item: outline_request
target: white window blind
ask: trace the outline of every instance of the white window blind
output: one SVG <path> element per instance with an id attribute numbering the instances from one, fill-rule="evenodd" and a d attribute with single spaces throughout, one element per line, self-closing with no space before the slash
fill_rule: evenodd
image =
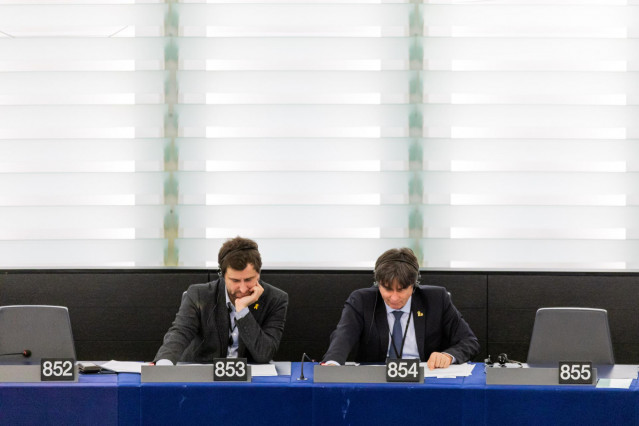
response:
<path id="1" fill-rule="evenodd" d="M 81 1 L 59 0 L 49 2 L 0 0 L 0 265 L 7 267 L 217 266 L 217 251 L 225 239 L 239 234 L 258 240 L 267 267 L 370 267 L 379 254 L 390 247 L 413 246 L 426 268 L 483 269 L 626 270 L 639 268 L 637 108 L 639 97 L 639 2 L 607 0 L 502 1 L 288 0 Z"/>

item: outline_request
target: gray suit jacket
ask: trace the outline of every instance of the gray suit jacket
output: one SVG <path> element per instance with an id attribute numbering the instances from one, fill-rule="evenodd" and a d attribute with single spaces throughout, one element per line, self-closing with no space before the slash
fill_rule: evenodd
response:
<path id="1" fill-rule="evenodd" d="M 214 358 L 222 358 L 227 357 L 230 319 L 225 296 L 226 287 L 223 278 L 209 283 L 191 285 L 184 296 L 180 307 L 173 324 L 165 335 L 163 343 L 153 360 L 170 359 L 175 365 L 176 361 L 203 363 L 212 362 Z M 279 346 L 285 323 L 288 300 L 288 294 L 260 280 L 264 291 L 256 303 L 249 306 L 249 314 L 237 321 L 239 336 L 238 356 L 247 358 L 250 363 L 266 363 L 272 360 Z"/>
<path id="2" fill-rule="evenodd" d="M 478 353 L 479 347 L 478 340 L 460 313 L 452 303 L 450 296 L 443 287 L 422 285 L 415 290 L 412 297 L 411 308 L 419 354 L 421 361 L 427 361 L 432 352 L 445 352 L 455 357 L 457 363 L 465 363 Z M 351 352 L 355 352 L 355 361 L 372 363 L 385 361 L 389 343 L 389 328 L 385 306 L 378 289 L 374 287 L 353 291 L 345 303 L 340 321 L 331 336 L 329 348 L 322 361 L 332 360 L 344 364 Z"/>

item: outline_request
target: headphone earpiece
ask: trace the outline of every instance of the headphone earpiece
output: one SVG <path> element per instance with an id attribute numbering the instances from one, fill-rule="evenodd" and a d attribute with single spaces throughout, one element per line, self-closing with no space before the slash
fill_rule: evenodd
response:
<path id="1" fill-rule="evenodd" d="M 509 359 L 508 355 L 505 353 L 500 353 L 497 357 L 497 361 L 493 361 L 491 355 L 490 355 L 484 360 L 485 366 L 494 367 L 501 367 L 508 368 L 507 364 L 517 364 L 518 367 L 521 368 L 523 367 L 522 363 L 519 361 Z"/>

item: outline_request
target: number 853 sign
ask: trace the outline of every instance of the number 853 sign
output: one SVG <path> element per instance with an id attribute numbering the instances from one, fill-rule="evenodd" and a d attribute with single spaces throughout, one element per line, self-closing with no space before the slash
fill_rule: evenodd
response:
<path id="1" fill-rule="evenodd" d="M 251 381 L 251 377 L 249 368 L 246 358 L 216 358 L 213 362 L 213 373 L 214 381 L 242 381 L 244 382 Z"/>

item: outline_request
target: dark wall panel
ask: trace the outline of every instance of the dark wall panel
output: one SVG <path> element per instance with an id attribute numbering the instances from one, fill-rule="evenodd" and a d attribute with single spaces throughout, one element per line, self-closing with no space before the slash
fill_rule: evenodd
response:
<path id="1" fill-rule="evenodd" d="M 486 349 L 487 341 L 487 302 L 486 298 L 487 286 L 487 275 L 483 273 L 451 272 L 421 272 L 421 283 L 425 284 L 445 287 L 450 292 L 453 303 L 461 313 L 479 340 L 481 346 L 479 354 L 475 357 L 474 361 L 483 361 L 487 353 Z"/>
<path id="2" fill-rule="evenodd" d="M 289 306 L 287 316 L 287 321 L 280 348 L 276 360 L 300 360 L 304 352 L 314 359 L 321 359 L 328 347 L 330 335 L 339 320 L 344 302 L 352 291 L 372 285 L 371 273 L 357 272 L 349 273 L 331 272 L 281 271 L 263 271 L 261 276 L 263 280 L 287 292 L 289 296 Z"/>
<path id="3" fill-rule="evenodd" d="M 208 272 L 182 272 L 162 271 L 130 272 L 114 270 L 103 272 L 99 271 L 65 272 L 59 271 L 37 272 L 10 272 L 4 275 L 0 285 L 0 305 L 29 304 L 48 304 L 68 307 L 75 340 L 78 359 L 93 360 L 108 359 L 131 360 L 151 360 L 159 347 L 163 336 L 173 320 L 181 299 L 181 294 L 190 284 L 208 281 Z"/>
<path id="4" fill-rule="evenodd" d="M 525 361 L 532 332 L 536 310 L 542 307 L 581 307 L 606 309 L 608 313 L 616 361 L 620 363 L 639 363 L 639 287 L 639 277 L 635 274 L 611 274 L 525 273 L 523 274 L 490 274 L 488 280 L 488 352 L 494 355 L 505 352 L 513 359 Z"/>
<path id="5" fill-rule="evenodd" d="M 155 354 L 178 309 L 182 293 L 190 284 L 206 282 L 217 277 L 217 273 L 204 270 L 140 270 L 18 271 L 0 272 L 0 305 L 21 304 L 40 304 L 63 305 L 69 308 L 79 359 L 150 360 Z M 560 306 L 577 306 L 603 308 L 608 310 L 616 358 L 619 363 L 639 363 L 639 274 L 515 273 L 493 272 L 429 272 L 421 272 L 421 283 L 447 287 L 454 302 L 480 340 L 483 349 L 475 360 L 483 360 L 486 354 L 496 355 L 505 351 L 512 359 L 525 361 L 536 310 L 541 307 Z M 303 352 L 316 359 L 321 358 L 328 347 L 329 338 L 339 319 L 344 301 L 353 290 L 370 286 L 373 274 L 369 271 L 322 271 L 264 270 L 262 279 L 288 292 L 290 300 L 286 327 L 276 360 L 299 361 Z"/>

